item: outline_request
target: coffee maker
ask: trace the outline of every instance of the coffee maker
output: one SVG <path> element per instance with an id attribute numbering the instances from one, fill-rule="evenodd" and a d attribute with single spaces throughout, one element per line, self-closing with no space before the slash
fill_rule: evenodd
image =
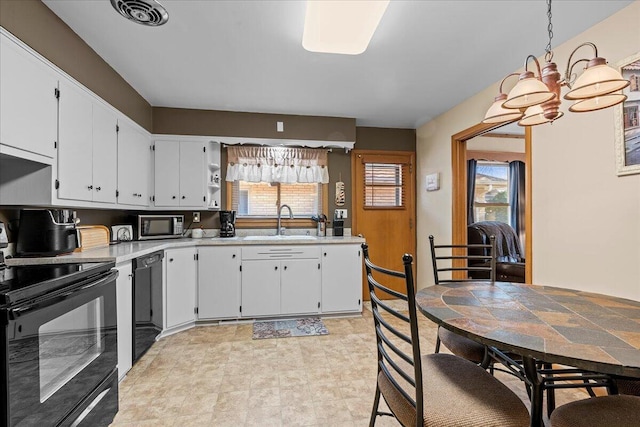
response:
<path id="1" fill-rule="evenodd" d="M 235 227 L 236 211 L 220 211 L 220 221 L 221 225 L 220 230 L 220 237 L 235 237 Z"/>

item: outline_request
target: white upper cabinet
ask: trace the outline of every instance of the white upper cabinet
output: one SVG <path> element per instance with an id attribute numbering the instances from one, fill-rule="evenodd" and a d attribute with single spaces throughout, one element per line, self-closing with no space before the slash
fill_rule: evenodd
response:
<path id="1" fill-rule="evenodd" d="M 155 177 L 155 206 L 165 206 L 169 207 L 179 206 L 180 186 L 180 172 L 179 167 L 180 145 L 179 141 L 164 141 L 155 143 L 154 153 Z"/>
<path id="2" fill-rule="evenodd" d="M 206 170 L 205 144 L 201 142 L 189 141 L 156 141 L 154 153 L 155 179 L 155 207 L 189 207 L 202 208 L 206 207 L 206 194 L 205 190 Z"/>
<path id="3" fill-rule="evenodd" d="M 115 114 L 79 86 L 68 80 L 60 79 L 59 117 L 58 168 L 58 198 L 63 199 L 109 203 L 116 203 L 117 158 L 117 119 Z"/>
<path id="4" fill-rule="evenodd" d="M 17 44 L 2 32 L 0 39 L 0 144 L 12 147 L 20 150 L 24 150 L 26 155 L 33 153 L 51 158 L 55 157 L 55 144 L 57 137 L 57 104 L 56 93 L 58 82 L 58 74 L 47 64 Z"/>
<path id="5" fill-rule="evenodd" d="M 92 107 L 91 98 L 81 89 L 72 83 L 62 79 L 60 82 L 59 129 L 58 154 L 58 197 L 63 199 L 86 200 L 91 201 L 93 196 L 92 171 L 93 154 L 92 149 Z"/>
<path id="6" fill-rule="evenodd" d="M 205 143 L 181 142 L 180 147 L 180 206 L 187 206 L 206 207 L 206 202 L 204 185 L 206 177 L 205 161 Z"/>
<path id="7" fill-rule="evenodd" d="M 93 181 L 93 202 L 116 203 L 117 177 L 117 116 L 110 110 L 104 106 L 98 103 L 93 103 Z"/>
<path id="8" fill-rule="evenodd" d="M 118 142 L 118 204 L 138 206 L 149 206 L 149 191 L 151 156 L 149 137 L 144 133 L 125 121 L 119 121 Z"/>

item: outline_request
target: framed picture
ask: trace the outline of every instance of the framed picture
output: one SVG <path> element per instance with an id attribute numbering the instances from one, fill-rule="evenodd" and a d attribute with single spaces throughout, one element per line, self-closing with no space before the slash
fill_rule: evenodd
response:
<path id="1" fill-rule="evenodd" d="M 622 91 L 628 97 L 623 103 L 615 107 L 615 134 L 616 156 L 617 175 L 619 176 L 640 173 L 640 52 L 623 60 L 618 63 L 618 68 L 624 78 L 632 83 Z"/>

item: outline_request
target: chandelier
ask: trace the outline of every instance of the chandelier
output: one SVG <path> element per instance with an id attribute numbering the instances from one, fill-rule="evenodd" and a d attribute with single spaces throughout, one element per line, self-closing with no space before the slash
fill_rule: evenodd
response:
<path id="1" fill-rule="evenodd" d="M 547 0 L 548 32 L 549 40 L 545 50 L 545 66 L 540 70 L 540 64 L 534 55 L 528 55 L 525 61 L 523 73 L 519 74 L 518 82 L 508 94 L 503 93 L 502 86 L 507 79 L 519 73 L 508 74 L 500 83 L 499 93 L 485 115 L 483 123 L 498 123 L 517 120 L 520 126 L 532 126 L 554 121 L 563 116 L 563 112 L 559 111 L 561 89 L 564 85 L 570 89 L 563 97 L 567 100 L 575 101 L 568 109 L 572 112 L 586 112 L 599 110 L 619 104 L 626 100 L 627 96 L 621 93 L 621 89 L 626 87 L 631 83 L 624 79 L 618 71 L 609 66 L 604 58 L 599 57 L 596 45 L 590 42 L 583 43 L 574 49 L 569 57 L 564 77 L 559 72 L 556 64 L 552 62 L 553 54 L 551 47 L 553 32 L 551 5 L 552 0 Z M 572 60 L 577 51 L 584 47 L 591 47 L 594 57 Z M 583 62 L 587 63 L 583 73 L 579 76 L 573 72 L 575 66 Z M 535 63 L 537 76 L 527 68 L 531 60 Z"/>

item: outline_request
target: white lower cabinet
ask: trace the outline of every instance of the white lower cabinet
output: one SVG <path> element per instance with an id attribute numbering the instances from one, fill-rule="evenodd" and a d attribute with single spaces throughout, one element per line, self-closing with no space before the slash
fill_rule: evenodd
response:
<path id="1" fill-rule="evenodd" d="M 285 261 L 281 261 L 280 294 L 280 310 L 281 314 L 295 314 L 318 313 L 320 308 L 320 301 L 321 265 L 319 259 L 292 259 Z"/>
<path id="2" fill-rule="evenodd" d="M 251 260 L 242 262 L 242 311 L 241 315 L 244 317 L 280 315 L 280 260 Z"/>
<path id="3" fill-rule="evenodd" d="M 213 319 L 236 318 L 240 316 L 241 294 L 241 274 L 240 270 L 241 254 L 240 247 L 214 246 L 198 248 L 198 319 Z"/>
<path id="4" fill-rule="evenodd" d="M 165 281 L 166 290 L 165 295 L 166 329 L 168 329 L 195 321 L 196 287 L 196 249 L 194 247 L 165 250 Z"/>
<path id="5" fill-rule="evenodd" d="M 322 313 L 362 311 L 362 265 L 361 246 L 356 244 L 348 245 L 325 245 L 321 247 L 322 255 L 322 286 L 321 309 Z"/>
<path id="6" fill-rule="evenodd" d="M 318 313 L 320 289 L 320 246 L 299 245 L 301 246 L 250 246 L 242 248 L 242 308 L 241 317 L 247 317 Z"/>
<path id="7" fill-rule="evenodd" d="M 356 313 L 362 311 L 362 263 L 361 248 L 359 244 L 333 244 L 329 245 L 278 245 L 200 246 L 197 250 L 197 298 L 194 294 L 192 272 L 193 248 L 167 250 L 165 255 L 166 269 L 167 329 L 195 320 L 193 312 L 193 301 L 197 301 L 197 320 L 208 320 L 317 314 L 322 313 Z"/>
<path id="8" fill-rule="evenodd" d="M 132 265 L 130 261 L 115 266 L 119 273 L 116 283 L 117 321 L 117 339 L 118 361 L 118 378 L 122 379 L 132 367 L 132 356 L 133 352 L 132 345 L 133 340 L 132 333 L 133 328 L 132 319 Z"/>

